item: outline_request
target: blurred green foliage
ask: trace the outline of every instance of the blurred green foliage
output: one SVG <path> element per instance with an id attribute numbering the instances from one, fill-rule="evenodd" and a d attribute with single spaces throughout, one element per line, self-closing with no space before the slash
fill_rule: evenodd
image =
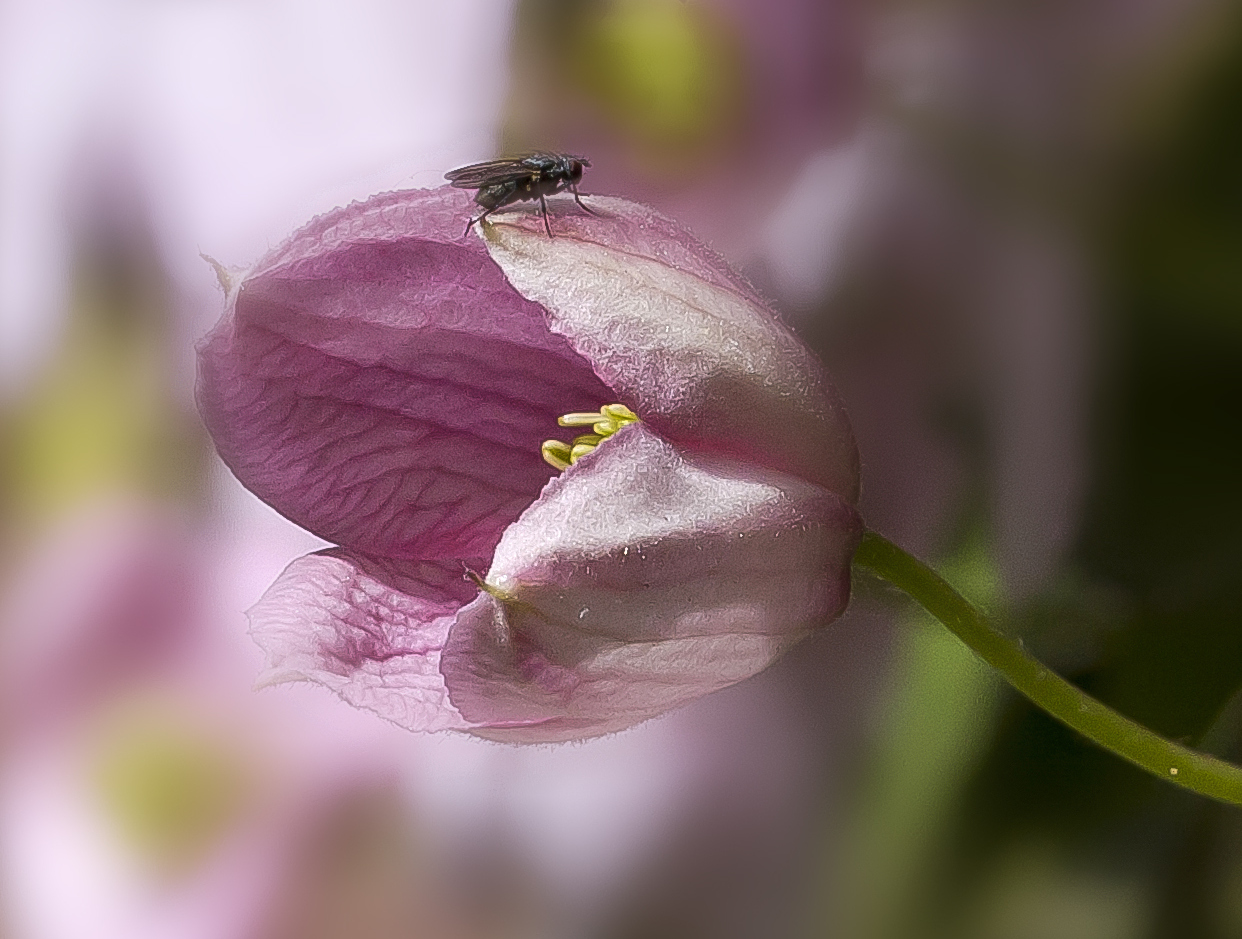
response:
<path id="1" fill-rule="evenodd" d="M 737 115 L 741 80 L 740 53 L 732 36 L 702 8 L 671 0 L 619 0 L 580 16 L 569 42 L 570 72 L 617 128 L 650 149 L 686 150 L 716 139 Z"/>
<path id="2" fill-rule="evenodd" d="M 1168 736 L 1242 763 L 1242 205 L 1242 6 L 1218 7 L 1223 16 L 1189 17 L 1201 34 L 1167 42 L 1195 47 L 1169 71 L 1145 74 L 1128 86 L 1140 99 L 1110 115 L 1108 146 L 1073 144 L 1091 160 L 1030 151 L 990 137 L 991 125 L 920 118 L 908 126 L 991 211 L 1051 218 L 1083 246 L 1097 281 L 1089 489 L 1076 543 L 1062 570 L 1042 593 L 1003 613 L 1006 626 L 1040 658 L 1110 705 Z M 858 790 L 850 834 L 835 850 L 834 878 L 818 935 L 879 939 L 1232 939 L 1242 936 L 1242 813 L 1163 784 L 1088 744 L 1004 687 L 984 696 L 960 648 L 942 647 L 901 623 L 885 717 Z M 972 558 L 978 572 L 987 571 L 987 541 L 977 541 L 981 496 L 992 484 L 986 442 L 973 432 L 955 438 L 972 474 L 956 537 L 936 566 L 964 589 Z M 861 280 L 844 302 L 867 313 L 883 314 L 883 294 Z"/>
<path id="3" fill-rule="evenodd" d="M 157 871 L 173 874 L 193 868 L 226 832 L 245 804 L 250 785 L 248 761 L 224 732 L 214 730 L 192 717 L 161 706 L 130 706 L 113 717 L 97 744 L 94 779 L 95 787 L 106 814 L 125 842 Z"/>
<path id="4" fill-rule="evenodd" d="M 997 718 L 1003 686 L 1001 678 L 942 626 L 920 609 L 911 608 L 909 616 L 898 627 L 893 667 L 875 753 L 860 787 L 859 804 L 842 841 L 836 865 L 843 882 L 833 895 L 842 936 L 904 936 L 921 915 L 926 872 L 941 863 L 962 779 L 981 759 Z M 999 578 L 982 539 L 977 536 L 939 568 L 974 603 L 986 609 L 999 599 Z M 858 582 L 855 592 L 867 596 L 870 585 Z M 856 571 L 856 580 L 870 576 L 864 571 Z"/>
<path id="5" fill-rule="evenodd" d="M 194 501 L 200 494 L 205 480 L 206 450 L 194 415 L 178 400 L 171 387 L 173 353 L 172 298 L 153 243 L 146 231 L 108 224 L 107 219 L 79 236 L 72 263 L 65 319 L 53 351 L 22 396 L 6 404 L 0 418 L 0 542 L 21 543 L 58 516 L 96 498 L 120 494 Z"/>
<path id="6" fill-rule="evenodd" d="M 1235 6 L 1212 58 L 1196 61 L 1158 132 L 1123 146 L 1085 228 L 1103 283 L 1103 349 L 1093 431 L 1092 474 L 1080 536 L 1066 569 L 1046 592 L 1011 612 L 1010 622 L 1038 654 L 1105 702 L 1160 732 L 1235 760 L 1242 758 L 1242 398 L 1242 19 Z M 903 840 L 890 854 L 919 859 L 920 877 L 902 877 L 895 859 L 870 875 L 883 879 L 885 902 L 841 934 L 862 937 L 1221 939 L 1242 935 L 1242 819 L 1231 809 L 1165 786 L 1087 743 L 1008 692 L 994 730 L 979 716 L 987 747 L 960 738 L 961 708 L 977 704 L 940 694 L 883 738 L 893 746 L 937 714 L 960 757 L 956 767 L 938 758 L 926 739 L 914 742 L 913 754 L 941 768 L 932 785 L 943 809 L 931 839 L 906 799 L 896 801 L 885 818 L 904 822 Z M 918 642 L 903 638 L 897 675 L 917 691 L 932 651 L 910 658 Z M 873 822 L 866 836 L 884 839 L 884 824 Z"/>
<path id="7" fill-rule="evenodd" d="M 692 174 L 702 159 L 742 129 L 750 106 L 743 42 L 728 18 L 708 5 L 671 0 L 526 0 L 518 8 L 513 87 L 505 144 L 512 151 L 548 146 L 566 134 L 602 137 L 634 163 L 662 181 Z"/>

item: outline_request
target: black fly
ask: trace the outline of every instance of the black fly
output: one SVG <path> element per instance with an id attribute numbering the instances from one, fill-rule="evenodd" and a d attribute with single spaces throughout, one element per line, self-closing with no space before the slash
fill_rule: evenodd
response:
<path id="1" fill-rule="evenodd" d="M 478 189 L 474 201 L 485 210 L 467 224 L 466 231 L 496 210 L 518 201 L 539 198 L 547 234 L 552 237 L 548 216 L 546 197 L 569 189 L 579 207 L 590 214 L 595 214 L 582 203 L 577 188 L 585 168 L 591 165 L 587 159 L 577 156 L 545 152 L 534 152 L 510 159 L 485 162 L 462 167 L 444 174 L 454 188 Z"/>

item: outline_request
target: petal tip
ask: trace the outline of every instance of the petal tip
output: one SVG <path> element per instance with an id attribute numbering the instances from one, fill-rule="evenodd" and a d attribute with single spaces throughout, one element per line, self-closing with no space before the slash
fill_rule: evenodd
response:
<path id="1" fill-rule="evenodd" d="M 252 691 L 258 691 L 281 685 L 303 682 L 310 682 L 311 678 L 302 670 L 278 667 L 273 667 L 260 672 L 252 686 Z"/>

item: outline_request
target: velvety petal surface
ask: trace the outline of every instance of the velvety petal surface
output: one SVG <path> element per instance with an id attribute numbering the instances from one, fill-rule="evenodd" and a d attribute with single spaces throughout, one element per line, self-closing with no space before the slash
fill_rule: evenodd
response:
<path id="1" fill-rule="evenodd" d="M 848 501 L 823 488 L 784 474 L 719 456 L 686 456 L 641 424 L 628 426 L 549 484 L 539 500 L 504 534 L 486 581 L 507 599 L 486 595 L 462 610 L 450 631 L 441 663 L 451 702 L 480 735 L 519 742 L 554 741 L 604 733 L 630 725 L 757 673 L 814 628 L 838 615 L 849 598 L 849 563 L 861 532 L 861 519 Z"/>
<path id="2" fill-rule="evenodd" d="M 385 194 L 316 219 L 231 286 L 226 316 L 200 349 L 200 406 L 223 458 L 247 487 L 294 521 L 342 547 L 294 561 L 251 612 L 253 634 L 269 656 L 269 681 L 305 678 L 327 685 L 349 702 L 415 730 L 455 729 L 516 742 L 569 740 L 624 728 L 755 673 L 844 608 L 849 592 L 849 563 L 859 538 L 857 451 L 844 414 L 817 361 L 728 266 L 680 227 L 639 205 L 592 197 L 597 217 L 555 202 L 552 239 L 537 212 L 516 206 L 463 236 L 473 205 L 467 193 L 446 189 Z M 539 454 L 563 413 L 626 403 L 641 416 L 557 477 Z M 464 578 L 466 571 L 487 571 L 487 591 Z"/>
<path id="3" fill-rule="evenodd" d="M 616 199 L 594 197 L 590 201 L 594 217 L 566 208 L 555 219 L 556 238 L 548 239 L 537 216 L 516 212 L 499 215 L 483 229 L 490 254 L 517 290 L 546 309 L 553 332 L 564 335 L 618 396 L 666 438 L 680 445 L 726 453 L 816 482 L 854 502 L 858 496 L 859 472 L 858 454 L 844 409 L 817 359 L 721 260 L 677 226 L 646 207 Z"/>
<path id="4" fill-rule="evenodd" d="M 331 689 L 350 704 L 373 711 L 410 730 L 466 729 L 469 725 L 450 703 L 440 668 L 441 651 L 458 610 L 478 593 L 474 585 L 462 580 L 466 562 L 392 562 L 366 558 L 339 551 L 325 551 L 295 560 L 249 612 L 252 635 L 267 655 L 268 667 L 263 683 L 310 679 Z"/>
<path id="5" fill-rule="evenodd" d="M 222 457 L 243 483 L 277 510 L 325 539 L 374 555 L 415 558 L 488 556 L 505 527 L 535 498 L 553 470 L 540 458 L 539 447 L 565 411 L 595 408 L 614 399 L 586 361 L 548 328 L 543 310 L 514 291 L 475 237 L 461 237 L 472 203 L 458 190 L 393 193 L 331 213 L 307 226 L 244 277 L 229 299 L 229 313 L 200 349 L 199 404 Z"/>

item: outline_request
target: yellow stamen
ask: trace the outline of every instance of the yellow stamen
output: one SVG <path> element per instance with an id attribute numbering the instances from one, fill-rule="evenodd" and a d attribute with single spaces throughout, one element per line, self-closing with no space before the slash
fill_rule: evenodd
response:
<path id="1" fill-rule="evenodd" d="M 572 412 L 558 418 L 558 424 L 563 427 L 591 427 L 593 432 L 575 437 L 571 444 L 549 439 L 542 444 L 541 451 L 546 462 L 561 471 L 591 451 L 603 441 L 626 425 L 638 421 L 637 415 L 625 405 L 619 404 L 604 405 L 598 412 Z"/>
<path id="2" fill-rule="evenodd" d="M 588 444 L 580 444 L 574 446 L 571 451 L 571 463 L 575 463 L 584 456 L 594 450 L 595 446 Z"/>
<path id="3" fill-rule="evenodd" d="M 546 440 L 541 447 L 543 459 L 559 471 L 566 469 L 571 463 L 571 446 L 559 440 Z"/>
<path id="4" fill-rule="evenodd" d="M 504 601 L 509 601 L 511 597 L 509 593 L 500 587 L 493 584 L 488 583 L 484 577 L 476 572 L 467 568 L 465 572 L 465 576 L 474 583 L 481 591 L 489 594 L 499 600 Z"/>
<path id="5" fill-rule="evenodd" d="M 589 426 L 601 420 L 601 412 L 572 412 L 558 418 L 558 425 L 563 427 L 578 426 Z"/>
<path id="6" fill-rule="evenodd" d="M 633 411 L 623 404 L 610 404 L 601 408 L 601 413 L 623 423 L 631 423 L 637 421 L 638 417 Z"/>

